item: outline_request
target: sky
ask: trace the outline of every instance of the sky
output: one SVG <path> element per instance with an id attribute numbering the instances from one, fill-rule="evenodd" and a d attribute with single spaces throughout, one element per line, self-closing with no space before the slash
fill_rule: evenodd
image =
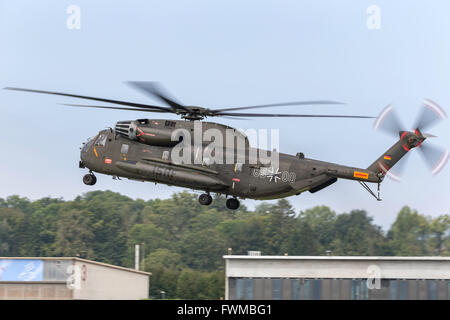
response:
<path id="1" fill-rule="evenodd" d="M 261 109 L 268 112 L 289 113 L 348 114 L 377 116 L 387 104 L 393 105 L 407 129 L 411 129 L 423 98 L 430 98 L 450 113 L 450 26 L 448 1 L 361 1 L 214 0 L 167 1 L 47 0 L 0 0 L 0 88 L 11 86 L 65 92 L 146 103 L 159 103 L 126 85 L 125 81 L 158 81 L 183 103 L 215 108 L 304 100 L 337 100 L 347 104 L 330 106 L 297 106 Z M 84 185 L 81 180 L 86 171 L 78 168 L 79 148 L 86 139 L 106 127 L 113 127 L 116 121 L 142 118 L 177 119 L 172 115 L 64 107 L 58 103 L 84 103 L 77 99 L 0 90 L 1 141 L 0 174 L 0 198 L 15 194 L 33 199 L 49 196 L 69 200 L 90 190 L 111 190 L 135 198 L 149 199 L 169 197 L 182 188 L 123 180 L 112 180 L 110 176 L 97 175 L 98 181 L 94 187 Z M 359 209 L 366 209 L 375 222 L 387 230 L 404 204 L 432 217 L 450 213 L 450 170 L 448 166 L 433 177 L 418 154 L 411 154 L 401 183 L 386 179 L 381 186 L 382 201 L 376 201 L 357 182 L 342 180 L 315 194 L 307 193 L 288 198 L 297 211 L 326 204 L 338 213 Z M 243 129 L 280 129 L 280 152 L 294 154 L 301 151 L 309 158 L 365 168 L 393 144 L 396 139 L 374 131 L 372 119 L 330 119 L 272 118 L 243 121 L 217 118 L 211 120 Z M 449 149 L 450 134 L 448 118 L 429 132 L 437 136 L 433 143 Z M 73 12 L 67 11 L 74 5 L 79 9 L 79 29 L 74 28 Z M 252 208 L 260 202 L 245 199 L 244 204 Z M 377 12 L 369 10 L 375 4 Z"/>

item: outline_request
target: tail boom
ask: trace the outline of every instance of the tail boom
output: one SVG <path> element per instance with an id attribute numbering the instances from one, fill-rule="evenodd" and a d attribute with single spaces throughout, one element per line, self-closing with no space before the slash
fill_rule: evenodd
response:
<path id="1" fill-rule="evenodd" d="M 367 170 L 374 173 L 378 176 L 385 176 L 394 165 L 412 149 L 419 146 L 426 138 L 417 128 L 414 132 L 403 131 L 399 132 L 400 140 L 398 141 L 369 166 Z"/>

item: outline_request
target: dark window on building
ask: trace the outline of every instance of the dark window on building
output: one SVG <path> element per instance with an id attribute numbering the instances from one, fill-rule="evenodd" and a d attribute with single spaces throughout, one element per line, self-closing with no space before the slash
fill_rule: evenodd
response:
<path id="1" fill-rule="evenodd" d="M 399 283 L 399 299 L 402 300 L 407 300 L 408 298 L 408 281 L 406 280 L 400 280 Z"/>
<path id="2" fill-rule="evenodd" d="M 301 287 L 301 299 L 306 300 L 310 300 L 312 296 L 311 293 L 312 285 L 311 287 L 311 282 L 312 280 L 305 279 Z"/>
<path id="3" fill-rule="evenodd" d="M 234 278 L 229 278 L 229 284 L 228 282 L 229 288 L 229 297 L 231 300 L 235 300 L 236 298 L 236 279 Z"/>
<path id="4" fill-rule="evenodd" d="M 244 298 L 244 279 L 236 279 L 236 299 L 239 300 L 243 300 Z"/>
<path id="5" fill-rule="evenodd" d="M 397 300 L 398 285 L 398 281 L 396 280 L 390 280 L 389 283 L 389 296 L 390 300 Z"/>
<path id="6" fill-rule="evenodd" d="M 358 279 L 354 279 L 353 281 L 352 279 L 351 299 L 354 300 L 367 300 L 368 298 L 368 293 L 367 280 Z"/>
<path id="7" fill-rule="evenodd" d="M 282 280 L 280 279 L 273 279 L 273 299 L 276 300 L 280 300 L 281 298 L 281 290 Z"/>
<path id="8" fill-rule="evenodd" d="M 253 300 L 253 299 L 254 285 L 253 287 L 254 282 L 253 279 L 246 279 L 245 284 L 245 299 L 248 300 Z"/>
<path id="9" fill-rule="evenodd" d="M 365 280 L 360 280 L 360 299 L 363 300 L 368 300 L 368 291 L 367 280 L 363 279 Z"/>
<path id="10" fill-rule="evenodd" d="M 300 280 L 298 279 L 293 279 L 292 282 L 292 300 L 299 300 L 300 298 Z"/>
<path id="11" fill-rule="evenodd" d="M 315 279 L 313 283 L 314 283 L 314 300 L 320 300 L 321 298 L 321 288 L 322 280 L 316 279 Z"/>
<path id="12" fill-rule="evenodd" d="M 427 281 L 428 287 L 428 300 L 436 300 L 437 298 L 437 284 L 436 280 L 429 280 Z"/>

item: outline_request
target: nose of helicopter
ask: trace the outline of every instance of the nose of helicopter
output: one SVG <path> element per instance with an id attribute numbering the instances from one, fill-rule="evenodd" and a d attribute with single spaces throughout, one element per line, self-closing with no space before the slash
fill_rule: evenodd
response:
<path id="1" fill-rule="evenodd" d="M 85 147 L 86 145 L 86 143 L 83 143 L 82 147 L 79 149 L 81 149 L 80 154 L 79 168 L 85 168 L 85 164 L 87 159 L 86 160 L 87 151 Z"/>
<path id="2" fill-rule="evenodd" d="M 79 149 L 81 149 L 80 154 L 80 158 L 82 162 L 86 160 L 86 153 L 87 153 L 85 149 L 83 148 L 84 146 L 84 144 L 82 148 Z"/>
<path id="3" fill-rule="evenodd" d="M 81 159 L 80 163 L 80 167 L 84 167 L 85 166 L 88 159 L 87 155 L 89 150 L 92 145 L 94 140 L 93 138 L 89 138 L 86 142 L 83 142 L 82 146 L 80 149 L 80 159 Z"/>

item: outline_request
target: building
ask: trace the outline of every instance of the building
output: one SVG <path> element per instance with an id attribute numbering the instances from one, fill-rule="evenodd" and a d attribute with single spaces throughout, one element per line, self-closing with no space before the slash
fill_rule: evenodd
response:
<path id="1" fill-rule="evenodd" d="M 132 300 L 148 298 L 149 288 L 149 273 L 98 262 L 77 258 L 24 258 L 0 257 L 0 299 L 110 299 Z"/>
<path id="2" fill-rule="evenodd" d="M 450 299 L 450 257 L 374 257 L 340 256 L 287 256 L 227 255 L 223 257 L 226 263 L 226 276 L 225 295 L 226 299 L 263 300 L 279 299 L 288 300 L 434 300 L 445 300 Z"/>

